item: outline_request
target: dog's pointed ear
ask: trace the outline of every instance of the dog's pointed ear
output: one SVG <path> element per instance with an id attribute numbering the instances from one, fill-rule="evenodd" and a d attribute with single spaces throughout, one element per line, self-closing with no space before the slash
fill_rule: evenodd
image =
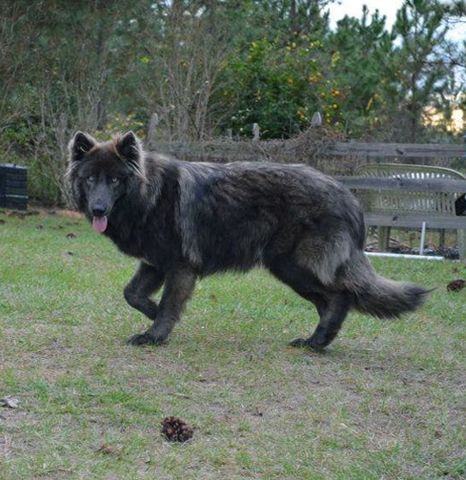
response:
<path id="1" fill-rule="evenodd" d="M 143 153 L 142 145 L 140 141 L 135 134 L 131 130 L 122 136 L 118 138 L 116 142 L 115 147 L 119 155 L 122 159 L 133 163 L 137 163 L 141 160 Z"/>
<path id="2" fill-rule="evenodd" d="M 69 143 L 70 161 L 80 161 L 84 156 L 87 153 L 98 143 L 93 137 L 86 133 L 78 131 L 74 136 Z"/>

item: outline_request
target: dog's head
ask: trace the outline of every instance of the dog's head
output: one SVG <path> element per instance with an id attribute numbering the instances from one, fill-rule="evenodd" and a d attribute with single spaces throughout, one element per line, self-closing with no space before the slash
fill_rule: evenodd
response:
<path id="1" fill-rule="evenodd" d="M 116 204 L 123 201 L 129 192 L 140 189 L 145 180 L 144 165 L 144 155 L 141 143 L 132 131 L 121 136 L 117 136 L 110 142 L 98 143 L 91 135 L 81 132 L 77 132 L 69 143 L 69 166 L 67 175 L 70 183 L 73 198 L 78 208 L 90 219 L 95 230 L 102 233 L 107 229 L 108 221 Z"/>

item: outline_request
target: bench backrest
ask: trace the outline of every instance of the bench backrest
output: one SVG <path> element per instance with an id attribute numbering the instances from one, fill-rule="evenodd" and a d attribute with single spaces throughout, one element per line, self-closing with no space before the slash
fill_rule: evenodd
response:
<path id="1" fill-rule="evenodd" d="M 356 194 L 366 211 L 376 213 L 421 213 L 439 216 L 455 216 L 455 201 L 462 192 L 452 193 L 425 191 L 399 191 L 381 190 L 376 192 L 368 190 L 357 190 Z M 423 180 L 438 179 L 444 179 L 465 180 L 465 176 L 454 170 L 446 168 L 423 165 L 399 164 L 371 164 L 358 167 L 355 176 L 385 178 L 399 178 Z"/>

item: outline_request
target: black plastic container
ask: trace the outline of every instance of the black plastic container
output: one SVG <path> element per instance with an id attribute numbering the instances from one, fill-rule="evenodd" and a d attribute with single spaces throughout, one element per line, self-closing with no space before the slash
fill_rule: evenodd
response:
<path id="1" fill-rule="evenodd" d="M 22 210 L 27 209 L 28 196 L 27 193 L 27 168 L 25 167 L 12 164 L 0 164 L 0 207 Z"/>

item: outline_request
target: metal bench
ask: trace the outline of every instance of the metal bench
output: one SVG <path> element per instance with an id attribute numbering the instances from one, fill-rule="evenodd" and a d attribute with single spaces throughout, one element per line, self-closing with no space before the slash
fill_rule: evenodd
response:
<path id="1" fill-rule="evenodd" d="M 466 191 L 466 177 L 460 173 L 447 168 L 422 165 L 400 164 L 372 164 L 359 167 L 355 172 L 356 177 L 340 177 L 339 180 L 354 191 L 361 203 L 365 212 L 366 225 L 377 226 L 379 231 L 379 250 L 387 251 L 390 227 L 412 227 L 421 228 L 421 252 L 423 247 L 423 241 L 426 228 L 441 229 L 456 229 L 459 253 L 462 259 L 466 258 L 466 216 L 457 216 L 458 202 Z"/>

